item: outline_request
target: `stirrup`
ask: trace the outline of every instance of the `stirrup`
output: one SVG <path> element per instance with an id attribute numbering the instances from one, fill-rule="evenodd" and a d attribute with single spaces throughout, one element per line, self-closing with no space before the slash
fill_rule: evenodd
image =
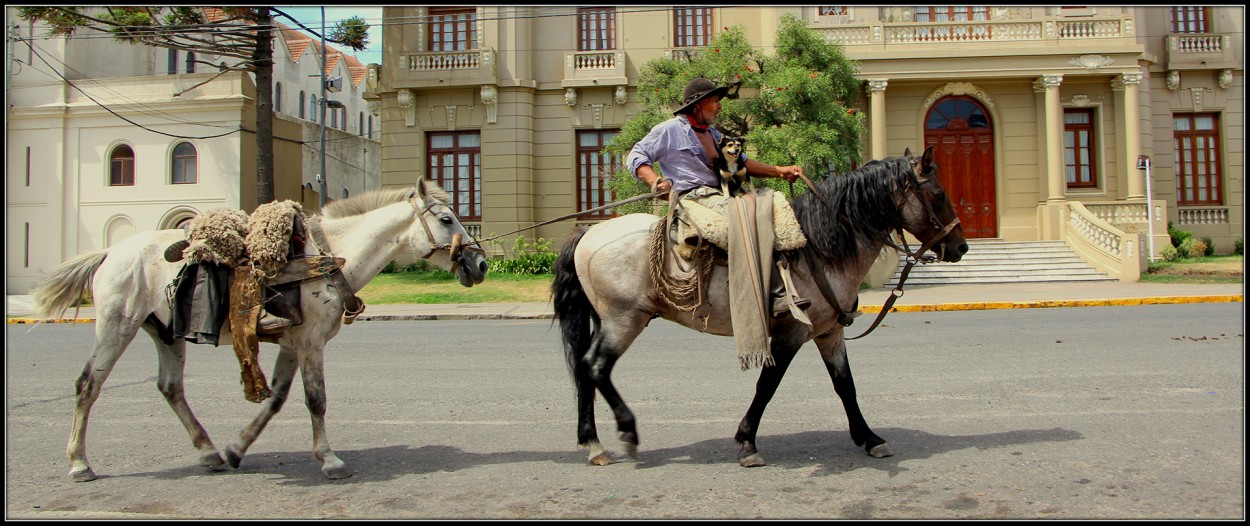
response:
<path id="1" fill-rule="evenodd" d="M 772 314 L 774 318 L 781 318 L 790 313 L 789 304 L 784 296 L 773 297 L 772 310 Z M 804 311 L 808 309 L 812 303 L 809 299 L 795 297 L 794 302 L 795 306 Z"/>

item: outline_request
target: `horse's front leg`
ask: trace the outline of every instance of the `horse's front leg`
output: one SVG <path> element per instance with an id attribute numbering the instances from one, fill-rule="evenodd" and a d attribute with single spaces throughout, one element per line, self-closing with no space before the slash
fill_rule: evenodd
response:
<path id="1" fill-rule="evenodd" d="M 738 463 L 744 467 L 758 467 L 768 465 L 756 449 L 756 438 L 759 425 L 766 407 L 775 393 L 789 366 L 803 342 L 793 331 L 782 331 L 778 330 L 770 342 L 770 349 L 775 365 L 761 368 L 760 375 L 757 381 L 755 395 L 735 434 L 735 441 L 741 445 L 738 455 Z"/>
<path id="2" fill-rule="evenodd" d="M 324 363 L 324 344 L 312 344 L 304 349 L 301 370 L 307 407 L 311 418 L 313 433 L 313 457 L 321 463 L 321 470 L 326 477 L 332 479 L 349 478 L 351 474 L 342 460 L 337 457 L 329 445 L 325 426 L 326 396 L 323 367 Z"/>
<path id="3" fill-rule="evenodd" d="M 262 402 L 260 411 L 256 417 L 241 431 L 237 441 L 226 448 L 225 453 L 226 459 L 231 467 L 238 468 L 245 453 L 255 441 L 271 419 L 275 415 L 281 410 L 288 396 L 292 385 L 295 372 L 300 366 L 298 352 L 292 347 L 281 345 L 276 360 L 271 385 L 272 395 Z"/>
<path id="4" fill-rule="evenodd" d="M 639 439 L 635 416 L 624 401 L 611 380 L 611 373 L 616 362 L 645 326 L 649 318 L 640 318 L 618 323 L 604 323 L 583 360 L 589 377 L 613 412 L 622 446 L 629 457 L 636 458 Z M 605 465 L 615 462 L 599 445 L 599 452 L 594 451 L 597 444 L 592 444 L 590 463 L 598 465 Z"/>
<path id="5" fill-rule="evenodd" d="M 838 331 L 836 335 L 816 341 L 826 368 L 831 378 L 835 391 L 842 401 L 848 420 L 848 424 L 852 439 L 857 446 L 863 446 L 869 455 L 876 458 L 888 457 L 893 455 L 888 443 L 873 432 L 867 423 L 858 405 L 856 391 L 847 355 L 845 343 L 842 333 Z"/>
<path id="6" fill-rule="evenodd" d="M 201 452 L 200 464 L 209 467 L 220 466 L 226 463 L 205 430 L 194 414 L 185 398 L 184 381 L 186 341 L 179 339 L 169 345 L 165 344 L 150 325 L 144 324 L 144 329 L 152 338 L 156 346 L 159 366 L 158 381 L 158 388 L 187 431 L 195 448 Z"/>

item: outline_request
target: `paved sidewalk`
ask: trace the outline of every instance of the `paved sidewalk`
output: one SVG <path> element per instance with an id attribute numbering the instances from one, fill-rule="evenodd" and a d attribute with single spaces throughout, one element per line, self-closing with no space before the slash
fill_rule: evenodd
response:
<path id="1" fill-rule="evenodd" d="M 893 312 L 1038 308 L 1222 302 L 1244 303 L 1244 284 L 1215 284 L 1211 285 L 1099 282 L 1083 283 L 1039 283 L 960 285 L 936 285 L 904 287 L 903 295 L 895 301 Z M 369 305 L 356 321 L 478 319 L 549 319 L 553 317 L 550 301 L 527 303 L 435 304 L 399 304 Z M 10 324 L 32 324 L 40 321 L 33 317 L 33 303 L 29 296 L 8 295 L 5 314 Z M 888 287 L 860 292 L 860 308 L 866 313 L 878 313 L 892 292 Z M 95 310 L 87 306 L 76 314 L 72 308 L 61 318 L 44 322 L 95 322 Z"/>

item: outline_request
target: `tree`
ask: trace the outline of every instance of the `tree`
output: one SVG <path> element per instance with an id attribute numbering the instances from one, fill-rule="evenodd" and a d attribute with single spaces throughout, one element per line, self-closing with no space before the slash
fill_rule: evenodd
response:
<path id="1" fill-rule="evenodd" d="M 750 46 L 743 26 L 725 27 L 708 46 L 687 55 L 652 60 L 641 67 L 637 93 L 643 108 L 624 124 L 619 134 L 604 148 L 623 162 L 633 145 L 647 134 L 653 126 L 671 117 L 689 79 L 702 76 L 731 88 L 715 126 L 728 135 L 745 137 L 752 158 L 774 165 L 799 164 L 814 181 L 830 173 L 847 170 L 859 160 L 860 138 L 863 128 L 862 117 L 851 108 L 859 96 L 858 64 L 845 56 L 839 44 L 828 42 L 792 14 L 785 14 L 778 29 L 776 54 L 769 56 Z M 615 173 L 610 184 L 617 199 L 624 199 L 650 190 L 625 170 Z M 637 202 L 617 208 L 619 213 L 650 212 L 649 203 Z M 775 179 L 755 179 L 753 183 L 784 191 L 789 187 Z"/>
<path id="2" fill-rule="evenodd" d="M 256 110 L 257 162 L 257 205 L 274 201 L 273 158 L 273 34 L 274 28 L 273 13 L 285 14 L 271 7 L 154 7 L 125 6 L 97 8 L 71 7 L 17 7 L 17 15 L 23 20 L 43 22 L 49 26 L 48 35 L 69 37 L 82 28 L 110 33 L 119 41 L 187 51 L 239 60 L 233 65 L 201 63 L 220 68 L 222 73 L 241 70 L 254 73 L 257 92 Z M 359 51 L 366 47 L 368 25 L 357 16 L 337 24 L 329 40 Z"/>

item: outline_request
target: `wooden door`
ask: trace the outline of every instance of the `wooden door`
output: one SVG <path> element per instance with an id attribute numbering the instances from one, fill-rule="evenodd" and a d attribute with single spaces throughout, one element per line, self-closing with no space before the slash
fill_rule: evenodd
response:
<path id="1" fill-rule="evenodd" d="M 948 96 L 935 103 L 926 117 L 925 146 L 935 146 L 935 159 L 940 171 L 940 180 L 957 210 L 965 235 L 970 238 L 997 238 L 996 188 L 995 184 L 993 130 L 988 113 L 977 99 L 966 96 Z"/>

